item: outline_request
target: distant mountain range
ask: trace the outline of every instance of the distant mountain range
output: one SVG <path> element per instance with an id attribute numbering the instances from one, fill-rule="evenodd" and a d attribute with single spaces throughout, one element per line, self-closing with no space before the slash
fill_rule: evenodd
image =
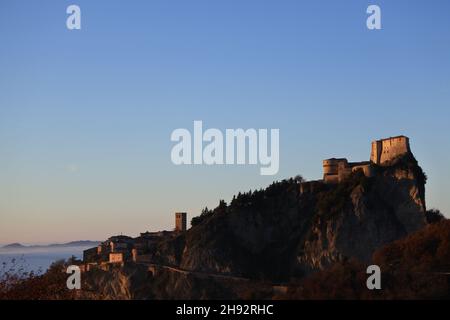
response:
<path id="1" fill-rule="evenodd" d="M 80 240 L 78 241 L 74 241 L 66 243 L 58 243 L 46 245 L 23 245 L 19 243 L 13 243 L 0 247 L 0 250 L 5 250 L 26 249 L 31 249 L 50 248 L 54 248 L 75 247 L 92 247 L 97 246 L 100 242 L 101 241 Z"/>

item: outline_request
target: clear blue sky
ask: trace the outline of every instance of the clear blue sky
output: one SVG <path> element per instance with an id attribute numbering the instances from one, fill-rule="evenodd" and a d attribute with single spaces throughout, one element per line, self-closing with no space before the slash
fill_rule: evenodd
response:
<path id="1" fill-rule="evenodd" d="M 205 206 L 214 207 L 222 197 L 227 201 L 237 192 L 263 187 L 275 180 L 301 174 L 308 179 L 321 179 L 321 159 L 341 155 L 353 161 L 369 159 L 371 140 L 401 134 L 409 135 L 413 152 L 428 175 L 427 194 L 428 207 L 438 207 L 449 216 L 450 146 L 450 2 L 446 0 L 424 1 L 258 1 L 254 0 L 126 1 L 33 1 L 1 0 L 0 9 L 0 242 L 45 242 L 81 239 L 102 239 L 116 233 L 135 235 L 142 231 L 173 228 L 174 211 L 188 211 L 190 219 Z M 177 128 L 192 128 L 193 120 L 203 120 L 204 126 L 216 128 L 280 128 L 280 170 L 277 176 L 260 176 L 258 166 L 189 167 L 172 165 L 170 133 Z M 366 9 L 369 4 L 378 4 L 382 11 L 382 31 L 369 31 L 366 27 Z M 69 31 L 66 27 L 66 9 L 69 4 L 80 5 L 82 13 L 82 31 Z"/>

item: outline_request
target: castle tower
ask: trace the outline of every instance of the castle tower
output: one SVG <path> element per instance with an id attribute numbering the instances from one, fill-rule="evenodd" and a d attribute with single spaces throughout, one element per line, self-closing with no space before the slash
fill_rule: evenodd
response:
<path id="1" fill-rule="evenodd" d="M 406 154 L 411 152 L 410 149 L 409 138 L 405 136 L 398 136 L 379 140 L 372 142 L 371 158 L 371 162 L 376 163 L 374 164 L 382 165 L 398 157 Z"/>
<path id="2" fill-rule="evenodd" d="M 382 149 L 382 140 L 372 141 L 371 154 L 370 161 L 376 164 L 379 164 L 380 162 L 381 155 Z"/>
<path id="3" fill-rule="evenodd" d="M 341 178 L 340 175 L 344 174 L 345 169 L 348 167 L 348 163 L 347 159 L 343 158 L 333 158 L 329 159 L 323 160 L 323 179 L 325 183 L 338 183 Z"/>
<path id="4" fill-rule="evenodd" d="M 187 213 L 185 212 L 179 212 L 175 213 L 175 231 L 181 232 L 186 231 L 187 227 Z"/>

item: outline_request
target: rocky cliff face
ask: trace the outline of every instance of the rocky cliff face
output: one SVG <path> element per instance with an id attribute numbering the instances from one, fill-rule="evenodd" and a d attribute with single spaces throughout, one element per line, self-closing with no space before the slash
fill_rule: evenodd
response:
<path id="1" fill-rule="evenodd" d="M 166 300 L 173 299 L 181 300 L 200 299 L 271 299 L 277 292 L 270 283 L 230 277 L 211 276 L 199 273 L 189 273 L 170 268 L 160 268 L 151 271 L 146 266 L 131 263 L 123 267 L 114 266 L 106 270 L 96 269 L 85 274 L 82 278 L 82 290 L 77 292 L 77 299 L 126 300 L 145 300 L 150 299 L 155 300 L 162 299 Z"/>
<path id="2" fill-rule="evenodd" d="M 252 278 L 269 279 L 275 281 L 298 277 L 315 270 L 323 269 L 332 264 L 353 257 L 363 262 L 369 261 L 373 252 L 382 245 L 403 237 L 425 225 L 425 201 L 424 192 L 425 176 L 412 155 L 397 160 L 385 167 L 377 167 L 375 176 L 369 179 L 360 173 L 355 173 L 346 181 L 337 185 L 320 185 L 312 191 L 301 193 L 299 185 L 296 181 L 290 180 L 277 183 L 264 190 L 238 196 L 227 206 L 215 211 L 198 225 L 189 230 L 186 235 L 185 244 L 179 263 L 183 269 L 215 273 L 236 274 Z"/>
<path id="3" fill-rule="evenodd" d="M 344 205 L 337 210 L 330 208 L 319 208 L 309 231 L 309 236 L 304 243 L 300 244 L 301 249 L 297 257 L 298 265 L 306 271 L 317 269 L 322 269 L 336 262 L 340 262 L 349 257 L 354 257 L 363 262 L 369 261 L 374 251 L 383 245 L 389 243 L 421 228 L 426 224 L 425 213 L 424 185 L 425 181 L 424 175 L 413 159 L 398 159 L 392 166 L 377 168 L 377 173 L 374 178 L 366 179 L 362 178 L 359 183 L 348 181 L 336 188 L 341 190 L 339 197 L 346 198 Z"/>

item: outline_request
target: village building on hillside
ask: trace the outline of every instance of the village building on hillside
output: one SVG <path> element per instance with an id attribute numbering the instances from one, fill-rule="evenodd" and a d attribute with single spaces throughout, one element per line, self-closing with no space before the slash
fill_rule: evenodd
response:
<path id="1" fill-rule="evenodd" d="M 83 252 L 83 263 L 80 267 L 83 271 L 87 271 L 97 266 L 104 265 L 122 265 L 126 262 L 137 262 L 148 254 L 157 242 L 163 238 L 168 238 L 175 237 L 181 233 L 186 231 L 187 219 L 187 214 L 184 212 L 177 212 L 175 215 L 175 226 L 174 231 L 169 231 L 147 232 L 141 233 L 139 237 L 134 238 L 123 235 L 113 236 L 101 243 L 96 247 L 88 249 Z"/>

